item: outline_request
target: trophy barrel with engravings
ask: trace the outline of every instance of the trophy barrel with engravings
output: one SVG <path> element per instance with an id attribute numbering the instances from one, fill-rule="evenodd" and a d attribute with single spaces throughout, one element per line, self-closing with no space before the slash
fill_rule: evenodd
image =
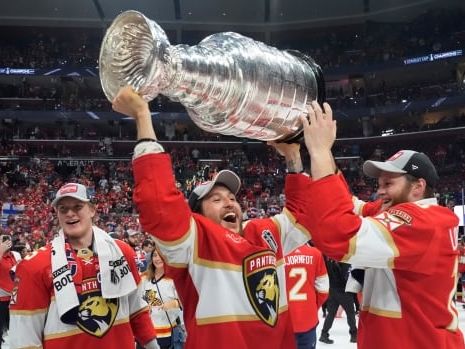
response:
<path id="1" fill-rule="evenodd" d="M 323 101 L 325 92 L 323 75 L 320 67 L 311 58 L 296 51 L 282 51 L 236 33 L 230 32 L 218 33 L 207 37 L 195 46 L 171 45 L 165 33 L 158 24 L 136 11 L 126 11 L 117 16 L 105 34 L 100 51 L 99 66 L 101 83 L 106 96 L 111 102 L 122 86 L 131 85 L 145 100 L 150 101 L 160 94 L 180 103 L 184 106 L 193 122 L 205 131 L 267 141 L 288 141 L 298 136 L 303 131 L 299 116 L 307 111 L 307 105 L 314 100 Z"/>

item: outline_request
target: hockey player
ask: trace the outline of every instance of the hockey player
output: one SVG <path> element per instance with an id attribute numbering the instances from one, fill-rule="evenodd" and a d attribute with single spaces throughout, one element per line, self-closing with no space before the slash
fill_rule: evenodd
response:
<path id="1" fill-rule="evenodd" d="M 287 309 L 284 262 L 284 255 L 308 240 L 309 233 L 301 224 L 308 197 L 306 190 L 309 186 L 308 175 L 301 174 L 302 166 L 298 144 L 280 144 L 274 146 L 285 158 L 289 172 L 286 179 L 286 206 L 283 213 L 267 219 L 253 219 L 242 225 L 242 212 L 235 195 L 240 191 L 240 178 L 229 170 L 220 171 L 213 180 L 197 185 L 190 197 L 188 206 L 183 196 L 176 188 L 170 157 L 157 141 L 147 103 L 127 86 L 121 90 L 113 102 L 113 108 L 122 113 L 134 117 L 136 122 L 138 143 L 135 148 L 133 166 L 135 181 L 134 199 L 140 212 L 140 221 L 143 229 L 154 236 L 173 277 L 183 305 L 187 336 L 186 348 L 220 348 L 291 349 L 296 347 Z"/>
<path id="2" fill-rule="evenodd" d="M 297 345 L 297 349 L 311 349 L 316 347 L 316 328 L 318 324 L 318 311 L 328 297 L 329 287 L 329 279 L 323 256 L 319 250 L 308 244 L 306 244 L 296 249 L 285 257 L 286 267 L 286 282 L 288 293 L 289 308 Z"/>
<path id="3" fill-rule="evenodd" d="M 358 349 L 390 349 L 395 348 L 418 349 L 465 349 L 464 337 L 458 327 L 458 314 L 453 301 L 456 286 L 458 218 L 449 209 L 439 206 L 432 191 L 438 180 L 436 168 L 425 154 L 409 150 L 399 151 L 385 162 L 367 161 L 363 167 L 365 174 L 378 179 L 378 195 L 387 209 L 374 216 L 362 217 L 356 215 L 352 198 L 340 176 L 335 174 L 336 169 L 331 152 L 336 133 L 336 127 L 329 104 L 324 104 L 324 110 L 315 102 L 309 108 L 309 120 L 303 117 L 305 142 L 311 156 L 311 172 L 313 179 L 310 190 L 310 197 L 319 199 L 311 200 L 308 206 L 308 222 L 314 243 L 325 254 L 332 258 L 366 268 L 363 285 L 363 299 L 359 325 Z"/>
<path id="4" fill-rule="evenodd" d="M 65 349 L 98 348 L 107 349 L 134 348 L 136 339 L 150 349 L 158 349 L 155 330 L 149 317 L 147 303 L 142 299 L 143 289 L 140 277 L 135 263 L 134 252 L 126 243 L 113 239 L 106 233 L 92 224 L 95 209 L 88 196 L 85 185 L 75 183 L 67 183 L 59 189 L 52 204 L 57 214 L 61 230 L 49 245 L 41 249 L 18 264 L 16 272 L 16 287 L 13 291 L 10 306 L 10 348 L 30 348 Z"/>

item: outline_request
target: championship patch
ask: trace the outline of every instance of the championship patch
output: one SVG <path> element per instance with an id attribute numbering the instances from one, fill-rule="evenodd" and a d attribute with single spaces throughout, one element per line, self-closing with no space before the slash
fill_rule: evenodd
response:
<path id="1" fill-rule="evenodd" d="M 279 285 L 276 268 L 276 255 L 271 251 L 267 250 L 249 256 L 244 259 L 243 266 L 243 276 L 248 298 L 257 316 L 265 323 L 270 326 L 274 327 L 277 321 L 279 306 Z"/>
<path id="2" fill-rule="evenodd" d="M 276 253 L 278 249 L 278 245 L 272 233 L 268 230 L 264 230 L 262 233 L 262 237 L 271 249 Z"/>
<path id="3" fill-rule="evenodd" d="M 104 336 L 114 324 L 119 308 L 119 298 L 107 299 L 103 298 L 96 279 L 91 279 L 83 282 L 83 290 L 91 290 L 87 292 L 83 292 L 80 296 L 80 304 L 78 314 L 77 326 L 83 331 L 93 336 L 100 338 Z"/>

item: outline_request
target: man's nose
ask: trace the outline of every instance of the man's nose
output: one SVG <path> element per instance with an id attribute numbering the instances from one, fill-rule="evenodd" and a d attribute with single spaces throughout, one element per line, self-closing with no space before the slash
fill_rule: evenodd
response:
<path id="1" fill-rule="evenodd" d="M 232 207 L 234 202 L 234 200 L 228 199 L 226 199 L 225 202 L 225 206 L 228 207 Z"/>

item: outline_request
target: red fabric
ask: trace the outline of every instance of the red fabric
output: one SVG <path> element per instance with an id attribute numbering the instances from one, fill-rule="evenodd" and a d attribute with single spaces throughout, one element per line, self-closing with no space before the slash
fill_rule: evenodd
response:
<path id="1" fill-rule="evenodd" d="M 157 336 L 146 307 L 131 316 L 129 320 L 118 319 L 102 337 L 91 335 L 76 327 L 60 336 L 54 336 L 48 337 L 45 331 L 58 326 L 50 322 L 58 316 L 56 313 L 50 314 L 46 328 L 40 328 L 40 321 L 38 317 L 34 325 L 34 329 L 39 332 L 23 335 L 37 336 L 42 343 L 44 349 L 58 349 L 103 348 L 108 349 L 129 348 L 134 346 L 134 337 L 144 345 Z M 21 316 L 25 311 L 31 319 L 25 317 L 23 321 L 29 321 L 34 323 L 33 317 L 39 316 L 44 312 L 56 311 L 56 307 L 50 307 L 50 302 L 54 294 L 51 271 L 51 245 L 48 245 L 37 253 L 18 264 L 16 276 L 19 283 L 16 295 L 10 306 L 12 317 Z M 97 280 L 97 273 L 99 269 L 98 259 L 93 256 L 91 260 L 85 261 L 77 257 L 75 252 L 70 249 L 67 243 L 68 256 L 68 262 L 77 264 L 77 272 L 72 276 L 78 294 L 85 295 L 86 292 L 100 292 L 100 284 Z M 119 240 L 115 240 L 125 256 L 137 285 L 141 282 L 134 260 L 134 251 L 126 244 Z M 130 300 L 121 300 L 119 307 L 121 307 Z"/>
<path id="2" fill-rule="evenodd" d="M 308 245 L 304 245 L 296 249 L 285 257 L 286 265 L 286 284 L 288 292 L 289 311 L 290 311 L 294 332 L 299 333 L 306 332 L 315 327 L 318 323 L 318 310 L 328 297 L 328 289 L 323 292 L 316 289 L 317 278 L 326 278 L 326 287 L 330 288 L 325 263 L 321 252 L 317 249 Z"/>
<path id="3" fill-rule="evenodd" d="M 17 263 L 16 259 L 11 251 L 9 251 L 4 254 L 0 260 L 0 289 L 1 289 L 9 293 L 11 293 L 13 289 L 14 285 L 10 272 L 11 268 L 15 266 Z"/>
<path id="4" fill-rule="evenodd" d="M 159 242 L 159 247 L 165 255 L 166 271 L 174 280 L 183 305 L 185 322 L 188 334 L 185 348 L 211 348 L 234 349 L 239 348 L 270 349 L 295 348 L 294 336 L 287 309 L 281 306 L 275 326 L 267 325 L 254 314 L 243 315 L 243 309 L 251 309 L 244 283 L 247 273 L 246 257 L 262 253 L 273 255 L 277 262 L 284 258 L 281 237 L 287 236 L 285 231 L 280 231 L 277 223 L 272 219 L 259 219 L 248 221 L 241 236 L 224 228 L 203 216 L 191 213 L 183 195 L 176 188 L 169 156 L 165 154 L 148 154 L 135 159 L 133 163 L 135 181 L 134 200 L 140 212 L 140 221 L 144 231 L 150 232 Z M 308 186 L 309 179 L 303 175 L 287 175 L 286 182 L 286 208 L 296 220 L 295 226 L 301 226 L 308 196 L 305 190 Z M 210 307 L 205 306 L 201 309 L 208 309 L 208 314 L 199 321 L 199 304 L 210 304 L 216 302 Z M 276 242 L 276 251 L 272 251 L 264 239 L 264 234 Z M 219 283 L 223 286 L 227 282 L 227 294 L 214 293 Z M 224 274 L 232 275 L 232 271 L 243 274 L 241 278 L 223 276 Z M 285 282 L 283 264 L 279 263 L 282 272 L 279 283 Z M 187 252 L 178 257 L 177 252 L 189 245 Z M 308 235 L 301 233 L 302 243 L 308 239 Z M 174 265 L 174 257 L 184 260 Z M 210 299 L 205 299 L 205 292 L 211 294 Z M 190 232 L 191 223 L 195 228 L 195 233 Z M 218 308 L 225 312 L 219 314 Z M 249 292 L 255 294 L 255 288 Z M 221 268 L 224 273 L 216 271 Z"/>
<path id="5" fill-rule="evenodd" d="M 364 302 L 359 324 L 358 349 L 389 349 L 394 348 L 417 349 L 465 349 L 463 336 L 457 325 L 458 314 L 453 303 L 452 296 L 456 286 L 454 277 L 458 253 L 456 244 L 458 219 L 449 209 L 437 205 L 434 199 L 426 200 L 424 204 L 418 203 L 405 203 L 397 205 L 373 217 L 361 218 L 353 213 L 353 205 L 350 194 L 343 182 L 336 176 L 330 176 L 311 183 L 310 196 L 317 199 L 310 202 L 307 213 L 314 243 L 322 252 L 332 258 L 339 259 L 348 258 L 348 263 L 353 258 L 357 265 L 367 267 L 364 284 Z M 392 252 L 392 258 L 381 260 L 376 256 L 366 257 L 373 249 Z M 389 311 L 398 307 L 398 311 Z"/>

